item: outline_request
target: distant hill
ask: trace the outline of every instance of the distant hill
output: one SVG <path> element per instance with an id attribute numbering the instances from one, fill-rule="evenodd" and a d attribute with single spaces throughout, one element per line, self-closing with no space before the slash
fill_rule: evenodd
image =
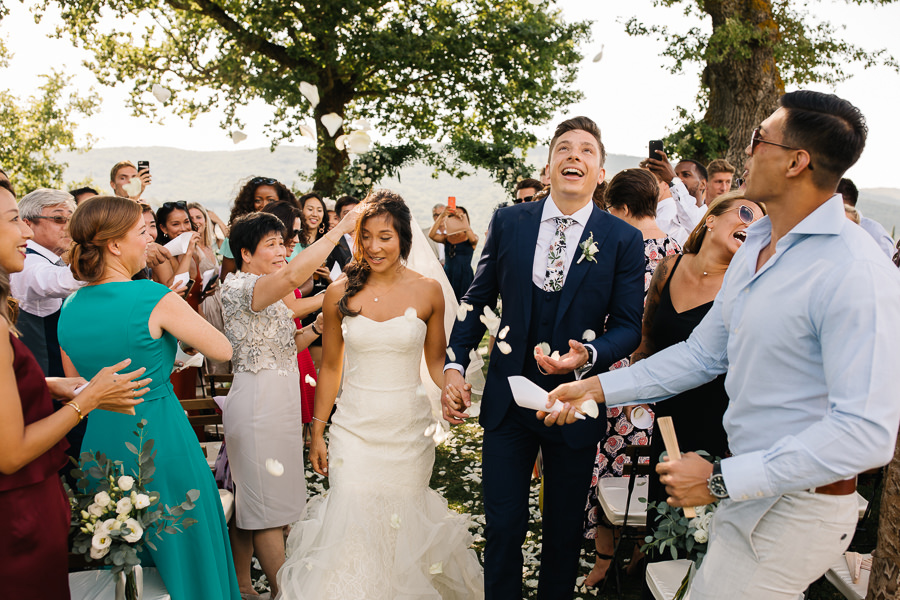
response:
<path id="1" fill-rule="evenodd" d="M 60 158 L 69 164 L 64 176 L 66 181 L 93 180 L 98 190 L 109 191 L 109 169 L 120 160 L 146 160 L 150 161 L 153 183 L 145 196 L 153 204 L 176 200 L 199 201 L 227 219 L 229 207 L 241 184 L 251 176 L 273 177 L 295 189 L 308 190 L 312 184 L 301 179 L 297 172 L 309 173 L 314 169 L 315 157 L 311 149 L 297 146 L 280 146 L 272 153 L 266 148 L 231 151 L 206 152 L 190 151 L 164 147 L 127 147 L 95 149 L 83 154 L 65 153 Z M 423 227 L 431 222 L 431 206 L 452 196 L 469 211 L 476 232 L 485 231 L 495 206 L 508 198 L 505 191 L 483 171 L 476 171 L 472 177 L 458 179 L 441 173 L 434 179 L 432 168 L 422 165 L 413 165 L 402 170 L 398 178 L 381 181 L 380 186 L 397 191 L 409 204 L 415 217 Z M 890 232 L 895 225 L 900 226 L 900 189 L 890 188 L 860 189 L 859 210 L 866 216 L 877 220 Z M 606 167 L 608 178 L 624 168 L 638 166 L 640 156 L 608 155 Z M 539 147 L 528 153 L 528 160 L 535 168 L 535 176 L 546 161 L 547 147 Z"/>

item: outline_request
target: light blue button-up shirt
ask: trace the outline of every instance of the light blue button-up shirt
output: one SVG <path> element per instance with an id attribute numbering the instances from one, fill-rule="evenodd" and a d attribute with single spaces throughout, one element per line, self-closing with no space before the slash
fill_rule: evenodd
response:
<path id="1" fill-rule="evenodd" d="M 733 258 L 713 307 L 688 339 L 630 367 L 599 375 L 608 405 L 634 404 L 638 400 L 655 402 L 700 385 L 727 371 L 725 386 L 731 401 L 723 419 L 733 457 L 722 460 L 722 471 L 730 497 L 736 500 L 773 496 L 821 486 L 887 463 L 892 458 L 900 416 L 897 364 L 900 357 L 900 274 L 869 235 L 845 217 L 840 195 L 828 200 L 777 242 L 775 255 L 756 273 L 758 254 L 771 240 L 771 224 L 767 216 L 747 229 L 747 240 Z"/>

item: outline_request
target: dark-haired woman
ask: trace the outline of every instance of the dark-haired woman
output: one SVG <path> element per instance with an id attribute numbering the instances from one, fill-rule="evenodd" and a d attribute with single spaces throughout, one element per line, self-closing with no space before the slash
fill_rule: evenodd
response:
<path id="1" fill-rule="evenodd" d="M 403 199 L 391 192 L 379 189 L 368 197 L 356 232 L 362 260 L 348 268 L 347 278 L 329 286 L 325 296 L 324 362 L 318 383 L 310 461 L 316 472 L 329 475 L 330 493 L 309 503 L 307 519 L 293 527 L 288 542 L 290 556 L 277 578 L 285 600 L 362 598 L 378 600 L 401 598 L 484 598 L 482 572 L 474 552 L 468 548 L 471 539 L 463 517 L 448 510 L 445 500 L 428 487 L 434 460 L 433 417 L 420 374 L 423 353 L 432 381 L 441 384 L 445 346 L 445 302 L 440 283 L 404 267 L 412 246 L 411 214 Z M 326 448 L 324 433 L 341 380 L 345 349 L 348 368 L 343 381 L 343 389 L 330 432 L 330 446 Z"/>
<path id="2" fill-rule="evenodd" d="M 57 472 L 67 460 L 65 435 L 94 409 L 129 410 L 140 402 L 150 380 L 134 381 L 146 369 L 140 368 L 131 373 L 115 373 L 129 365 L 129 359 L 102 370 L 76 398 L 73 391 L 85 381 L 80 378 L 45 378 L 37 360 L 18 338 L 8 309 L 9 289 L 8 273 L 21 272 L 24 266 L 25 244 L 33 236 L 30 228 L 20 219 L 15 197 L 8 181 L 0 180 L 0 532 L 0 598 L 40 598 L 50 600 L 68 600 L 70 596 L 68 581 L 68 535 L 70 520 L 69 504 Z M 53 410 L 51 398 L 70 400 L 57 411 Z"/>
<path id="3" fill-rule="evenodd" d="M 433 224 L 428 236 L 437 243 L 443 243 L 445 248 L 445 258 L 444 269 L 456 296 L 458 302 L 466 292 L 474 279 L 472 263 L 475 248 L 478 242 L 478 237 L 471 228 L 468 214 L 465 208 L 460 205 L 455 208 L 445 207 L 441 215 Z"/>
<path id="4" fill-rule="evenodd" d="M 229 360 L 232 350 L 225 336 L 199 316 L 182 298 L 161 284 L 146 280 L 131 281 L 131 277 L 145 265 L 148 237 L 139 204 L 123 198 L 97 196 L 81 203 L 68 225 L 72 240 L 71 267 L 75 277 L 88 283 L 65 301 L 59 323 L 59 342 L 81 375 L 92 376 L 110 363 L 130 356 L 134 366 L 144 366 L 153 382 L 134 416 L 102 411 L 91 416 L 81 450 L 100 451 L 113 460 L 121 460 L 126 474 L 136 469 L 135 456 L 125 447 L 140 419 L 148 421 L 143 432 L 154 441 L 156 471 L 150 488 L 159 492 L 161 505 L 173 506 L 183 502 L 189 489 L 199 489 L 200 495 L 190 516 L 199 522 L 180 533 L 154 540 L 157 550 L 149 549 L 143 563 L 156 566 L 173 600 L 240 598 L 220 496 L 208 465 L 169 380 L 178 340 L 217 360 Z"/>
<path id="5" fill-rule="evenodd" d="M 303 462 L 302 426 L 296 336 L 307 334 L 296 330 L 293 318 L 306 310 L 303 299 L 296 299 L 293 293 L 330 254 L 342 235 L 354 229 L 356 213 L 343 220 L 334 231 L 313 244 L 289 263 L 285 262 L 284 227 L 280 219 L 270 214 L 258 212 L 240 217 L 231 224 L 230 241 L 238 271 L 228 276 L 222 286 L 226 333 L 234 348 L 233 363 L 235 375 L 224 409 L 225 436 L 235 492 L 236 529 L 233 533 L 236 566 L 242 591 L 252 594 L 250 583 L 251 547 L 255 552 L 272 587 L 273 596 L 277 595 L 276 574 L 284 559 L 283 526 L 296 522 L 304 511 L 306 493 Z"/>
<path id="6" fill-rule="evenodd" d="M 253 177 L 243 184 L 234 201 L 229 218 L 229 228 L 234 221 L 241 216 L 262 210 L 268 203 L 280 201 L 288 201 L 296 205 L 297 201 L 293 193 L 285 185 L 273 178 L 265 177 Z M 221 272 L 223 280 L 227 274 L 235 272 L 236 268 L 233 254 L 230 246 L 229 239 L 225 238 L 220 249 L 223 259 Z"/>

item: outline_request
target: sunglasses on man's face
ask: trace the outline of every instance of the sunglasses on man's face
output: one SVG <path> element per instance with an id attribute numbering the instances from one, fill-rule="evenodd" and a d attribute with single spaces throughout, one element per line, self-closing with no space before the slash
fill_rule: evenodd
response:
<path id="1" fill-rule="evenodd" d="M 790 150 L 802 150 L 801 148 L 797 148 L 763 139 L 761 136 L 761 127 L 756 127 L 752 132 L 749 146 L 750 148 L 750 155 L 752 156 L 759 144 L 763 143 L 782 148 Z M 807 166 L 810 170 L 814 170 L 811 161 Z"/>
<path id="2" fill-rule="evenodd" d="M 744 224 L 749 225 L 753 223 L 756 219 L 756 216 L 751 208 L 745 205 L 739 205 L 738 207 L 734 207 L 723 212 L 728 213 L 733 210 L 737 210 L 740 219 Z"/>
<path id="3" fill-rule="evenodd" d="M 59 215 L 52 216 L 35 216 L 28 220 L 36 220 L 41 219 L 50 220 L 59 225 L 65 225 L 70 221 L 70 217 Z"/>

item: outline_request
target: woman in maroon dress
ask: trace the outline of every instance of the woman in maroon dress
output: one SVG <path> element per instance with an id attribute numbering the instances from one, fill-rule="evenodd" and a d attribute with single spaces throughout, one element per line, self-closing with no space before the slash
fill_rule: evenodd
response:
<path id="1" fill-rule="evenodd" d="M 74 400 L 74 390 L 86 382 L 79 378 L 45 378 L 36 359 L 16 336 L 8 308 L 9 287 L 8 274 L 23 270 L 26 242 L 33 234 L 19 216 L 14 193 L 8 182 L 0 180 L 0 532 L 0 598 L 40 598 L 48 600 L 68 600 L 67 539 L 70 523 L 70 509 L 58 472 L 66 460 L 65 435 L 93 409 L 129 410 L 139 402 L 150 380 L 134 381 L 145 369 L 123 374 L 115 373 L 129 364 L 129 359 L 102 370 Z M 54 413 L 50 397 L 71 400 Z"/>

